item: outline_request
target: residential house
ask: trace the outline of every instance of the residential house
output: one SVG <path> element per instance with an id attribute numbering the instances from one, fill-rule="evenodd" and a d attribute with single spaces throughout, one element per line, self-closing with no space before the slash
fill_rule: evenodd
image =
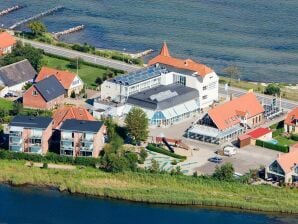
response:
<path id="1" fill-rule="evenodd" d="M 12 35 L 7 32 L 1 32 L 0 35 L 0 56 L 11 53 L 13 48 L 16 44 L 16 40 Z"/>
<path id="2" fill-rule="evenodd" d="M 196 124 L 191 127 L 187 132 L 187 136 L 201 141 L 209 142 L 217 144 L 230 140 L 237 138 L 241 134 L 245 132 L 249 129 L 253 129 L 263 123 L 264 115 L 264 109 L 254 93 L 250 92 L 231 100 L 213 108 L 209 110 L 205 116 Z"/>
<path id="3" fill-rule="evenodd" d="M 73 91 L 75 94 L 79 94 L 83 88 L 84 87 L 84 83 L 83 82 L 78 75 L 75 74 L 68 71 L 59 70 L 47 67 L 44 66 L 40 71 L 35 81 L 38 82 L 53 75 L 54 76 L 56 77 L 63 86 L 67 93 L 67 96 L 70 96 Z"/>
<path id="4" fill-rule="evenodd" d="M 6 94 L 10 93 L 14 95 L 21 95 L 23 91 L 24 86 L 28 83 L 32 83 L 37 73 L 30 63 L 27 59 L 20 61 L 6 66 L 0 67 L 0 97 L 4 97 Z"/>
<path id="5" fill-rule="evenodd" d="M 47 78 L 40 81 L 36 83 L 27 90 L 23 95 L 23 105 L 25 108 L 46 109 L 52 109 L 59 105 L 63 103 L 65 93 L 65 89 L 64 88 L 55 76 L 51 76 Z"/>
<path id="6" fill-rule="evenodd" d="M 41 154 L 47 154 L 49 147 L 49 141 L 52 135 L 52 118 L 48 117 L 41 117 L 19 116 L 15 116 L 8 126 L 9 130 L 9 150 L 16 152 L 34 153 Z"/>
<path id="7" fill-rule="evenodd" d="M 60 108 L 59 108 L 53 112 L 53 129 L 59 129 L 64 121 L 68 119 L 84 120 L 91 121 L 95 121 L 95 119 L 88 111 L 88 110 L 82 107 L 70 106 L 65 106 Z"/>
<path id="8" fill-rule="evenodd" d="M 276 160 L 273 161 L 270 165 L 266 167 L 266 173 L 265 171 L 266 178 L 272 178 L 275 180 L 280 181 L 280 180 L 285 182 L 286 183 L 293 183 L 298 182 L 298 144 L 294 144 L 291 148 L 289 153 L 283 154 L 279 154 Z"/>
<path id="9" fill-rule="evenodd" d="M 298 107 L 294 109 L 288 113 L 284 121 L 284 128 L 285 132 L 296 134 L 298 134 Z"/>
<path id="10" fill-rule="evenodd" d="M 75 157 L 77 156 L 94 157 L 98 157 L 99 153 L 103 148 L 105 140 L 104 141 L 104 136 L 106 133 L 106 128 L 103 122 L 97 121 L 90 121 L 71 119 L 69 119 L 64 121 L 60 129 L 61 133 L 60 155 L 66 155 Z"/>

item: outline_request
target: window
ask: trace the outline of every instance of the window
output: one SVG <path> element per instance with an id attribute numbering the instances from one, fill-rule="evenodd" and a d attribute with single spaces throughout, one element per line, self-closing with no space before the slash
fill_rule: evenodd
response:
<path id="1" fill-rule="evenodd" d="M 33 96 L 37 96 L 38 94 L 36 90 L 33 90 L 32 94 Z"/>
<path id="2" fill-rule="evenodd" d="M 203 86 L 203 90 L 207 90 L 207 86 Z"/>
<path id="3" fill-rule="evenodd" d="M 203 96 L 203 100 L 207 99 L 208 97 L 209 96 L 205 95 Z"/>

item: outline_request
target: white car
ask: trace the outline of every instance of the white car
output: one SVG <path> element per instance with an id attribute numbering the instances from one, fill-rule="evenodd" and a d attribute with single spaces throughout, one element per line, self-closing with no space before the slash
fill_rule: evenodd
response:
<path id="1" fill-rule="evenodd" d="M 224 155 L 229 156 L 235 155 L 236 153 L 236 148 L 235 147 L 231 145 L 228 145 L 224 147 L 223 150 Z"/>

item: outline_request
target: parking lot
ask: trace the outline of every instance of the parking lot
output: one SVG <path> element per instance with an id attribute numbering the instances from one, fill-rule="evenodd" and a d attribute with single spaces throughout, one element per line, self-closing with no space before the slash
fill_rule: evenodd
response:
<path id="1" fill-rule="evenodd" d="M 205 143 L 195 140 L 184 138 L 183 135 L 189 126 L 200 117 L 196 116 L 179 123 L 166 128 L 150 128 L 150 136 L 154 137 L 163 135 L 168 138 L 173 138 L 180 139 L 192 149 L 198 149 L 191 152 L 192 156 L 188 157 L 188 159 L 182 163 L 179 164 L 183 170 L 187 170 L 187 175 L 192 175 L 196 170 L 200 174 L 212 174 L 214 171 L 217 164 L 208 161 L 209 158 L 216 156 L 215 151 L 222 149 L 223 146 L 216 145 Z M 236 172 L 242 174 L 246 173 L 251 169 L 256 169 L 263 165 L 267 165 L 275 159 L 279 152 L 255 146 L 248 146 L 241 149 L 237 149 L 237 154 L 230 157 L 226 156 L 220 156 L 223 160 L 222 164 L 229 162 L 233 164 Z"/>

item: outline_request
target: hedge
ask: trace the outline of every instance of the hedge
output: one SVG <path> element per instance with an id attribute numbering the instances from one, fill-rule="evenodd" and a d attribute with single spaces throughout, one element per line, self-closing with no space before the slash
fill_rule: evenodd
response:
<path id="1" fill-rule="evenodd" d="M 281 144 L 275 144 L 268 142 L 260 140 L 256 140 L 256 145 L 259 146 L 270 149 L 286 153 L 290 152 L 289 151 L 289 146 L 279 145 Z"/>
<path id="2" fill-rule="evenodd" d="M 297 141 L 298 141 L 298 135 L 296 134 L 292 134 L 291 137 L 292 140 Z"/>
<path id="3" fill-rule="evenodd" d="M 150 151 L 151 151 L 159 153 L 175 158 L 183 160 L 187 159 L 186 158 L 186 156 L 182 156 L 171 152 L 167 150 L 156 146 L 152 144 L 148 144 L 148 146 L 146 148 Z"/>
<path id="4" fill-rule="evenodd" d="M 43 156 L 43 155 L 36 154 L 32 154 L 17 152 L 13 152 L 6 150 L 0 150 L 0 159 L 13 160 L 25 160 L 34 162 L 51 163 L 61 163 L 74 165 L 78 165 L 94 167 L 100 163 L 100 159 L 98 158 L 84 157 L 77 157 L 75 158 L 67 156 L 61 156 L 57 154 L 53 153 L 49 153 Z"/>

